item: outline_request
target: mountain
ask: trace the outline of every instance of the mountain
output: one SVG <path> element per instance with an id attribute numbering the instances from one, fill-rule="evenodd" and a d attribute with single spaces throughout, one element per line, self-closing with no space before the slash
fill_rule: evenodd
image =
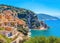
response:
<path id="1" fill-rule="evenodd" d="M 20 8 L 8 5 L 0 4 L 0 13 L 2 13 L 7 10 L 8 10 L 14 13 L 11 14 L 14 15 L 15 15 L 19 18 L 25 21 L 27 25 L 30 29 L 34 29 L 40 26 L 40 23 L 36 14 L 32 11 L 22 8 Z M 8 13 L 8 12 L 7 11 L 7 13 Z"/>
<path id="2" fill-rule="evenodd" d="M 43 14 L 42 14 L 37 14 L 38 18 L 41 20 L 58 20 L 60 18 L 52 16 L 51 15 Z"/>

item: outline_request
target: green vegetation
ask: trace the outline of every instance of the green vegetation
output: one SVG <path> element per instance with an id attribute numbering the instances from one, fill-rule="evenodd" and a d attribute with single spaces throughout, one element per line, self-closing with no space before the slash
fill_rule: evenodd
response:
<path id="1" fill-rule="evenodd" d="M 23 28 L 23 26 L 22 25 L 18 25 L 18 30 L 17 28 L 18 31 L 24 33 L 22 34 L 27 35 L 28 31 L 28 28 Z"/>
<path id="2" fill-rule="evenodd" d="M 4 30 L 4 28 L 2 27 L 0 27 L 0 30 Z"/>
<path id="3" fill-rule="evenodd" d="M 0 43 L 11 43 L 12 40 L 11 39 L 6 37 L 6 36 L 0 34 Z"/>
<path id="4" fill-rule="evenodd" d="M 60 43 L 60 38 L 55 37 L 51 36 L 50 37 L 46 37 L 42 36 L 44 37 L 35 37 L 31 38 L 28 40 L 23 43 Z"/>
<path id="5" fill-rule="evenodd" d="M 12 16 L 14 15 L 16 16 L 13 17 L 18 17 L 20 19 L 24 20 L 28 26 L 30 28 L 35 29 L 35 26 L 37 29 L 40 25 L 39 24 L 41 23 L 37 21 L 39 21 L 37 15 L 35 15 L 35 13 L 33 11 L 22 8 L 20 8 L 8 5 L 0 4 L 0 13 L 2 13 L 6 10 L 12 11 L 12 13 L 13 11 Z M 14 26 L 14 24 L 11 25 Z M 14 14 L 18 14 L 16 15 Z M 29 18 L 31 19 L 28 19 Z M 30 22 L 30 23 L 29 24 L 29 22 Z"/>

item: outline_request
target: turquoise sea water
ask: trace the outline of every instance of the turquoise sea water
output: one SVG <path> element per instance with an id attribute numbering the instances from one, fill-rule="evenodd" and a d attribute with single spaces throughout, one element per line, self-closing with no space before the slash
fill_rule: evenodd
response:
<path id="1" fill-rule="evenodd" d="M 32 37 L 37 36 L 51 36 L 60 37 L 60 20 L 46 20 L 44 21 L 50 28 L 44 31 L 40 30 L 31 30 L 31 35 Z"/>

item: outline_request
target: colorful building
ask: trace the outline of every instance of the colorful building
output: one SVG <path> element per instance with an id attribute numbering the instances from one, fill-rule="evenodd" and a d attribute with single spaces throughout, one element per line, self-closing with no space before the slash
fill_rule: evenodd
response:
<path id="1" fill-rule="evenodd" d="M 22 39 L 23 41 L 24 34 L 21 33 L 17 31 L 18 25 L 20 25 L 24 28 L 26 28 L 26 23 L 22 20 L 18 18 L 16 12 L 13 13 L 12 11 L 8 10 L 4 10 L 3 13 L 0 13 L 0 28 L 4 28 L 1 30 L 0 29 L 0 34 L 1 34 L 11 39 L 12 40 L 11 43 L 19 43 Z"/>

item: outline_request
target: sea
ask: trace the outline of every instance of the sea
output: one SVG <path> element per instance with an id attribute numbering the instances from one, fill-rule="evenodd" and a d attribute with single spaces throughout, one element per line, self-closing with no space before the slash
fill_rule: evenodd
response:
<path id="1" fill-rule="evenodd" d="M 47 30 L 31 30 L 31 37 L 42 36 L 46 36 L 47 37 L 51 36 L 60 37 L 60 20 L 44 20 L 44 22 L 51 28 L 47 28 Z"/>

